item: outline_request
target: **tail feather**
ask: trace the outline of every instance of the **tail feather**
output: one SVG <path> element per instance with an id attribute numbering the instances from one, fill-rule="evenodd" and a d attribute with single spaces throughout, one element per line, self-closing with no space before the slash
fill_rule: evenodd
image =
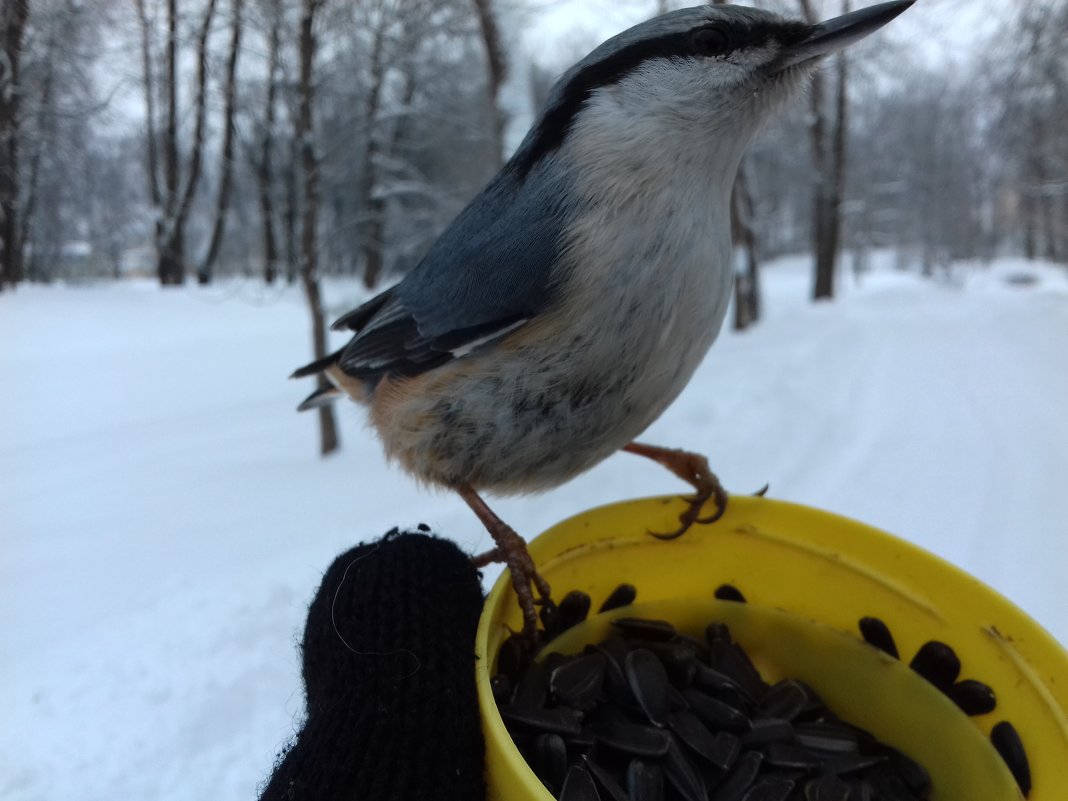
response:
<path id="1" fill-rule="evenodd" d="M 316 360 L 295 370 L 290 376 L 290 378 L 301 378 L 317 374 L 322 372 L 335 364 L 339 361 L 342 351 L 340 350 Z"/>
<path id="2" fill-rule="evenodd" d="M 332 384 L 327 386 L 319 388 L 311 394 L 298 406 L 297 410 L 301 412 L 327 405 L 332 403 L 342 396 L 342 391 Z"/>

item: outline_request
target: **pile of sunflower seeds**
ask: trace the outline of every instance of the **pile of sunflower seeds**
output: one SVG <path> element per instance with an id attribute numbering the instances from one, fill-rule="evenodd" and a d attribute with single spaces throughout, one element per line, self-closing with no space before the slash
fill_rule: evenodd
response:
<path id="1" fill-rule="evenodd" d="M 703 639 L 686 636 L 664 621 L 623 617 L 613 621 L 614 635 L 573 657 L 552 653 L 539 663 L 502 653 L 492 685 L 501 715 L 522 755 L 546 787 L 560 801 L 926 801 L 931 781 L 923 767 L 866 732 L 839 719 L 807 684 L 792 679 L 768 686 L 723 623 L 710 623 Z M 559 630 L 589 611 L 589 600 L 570 596 L 553 611 L 549 628 Z"/>

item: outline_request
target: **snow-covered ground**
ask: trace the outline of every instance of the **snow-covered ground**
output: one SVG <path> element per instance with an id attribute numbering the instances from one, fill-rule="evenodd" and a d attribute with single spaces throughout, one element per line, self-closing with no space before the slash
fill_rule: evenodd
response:
<path id="1" fill-rule="evenodd" d="M 396 525 L 426 521 L 473 552 L 489 544 L 459 499 L 424 491 L 386 464 L 355 406 L 342 411 L 343 452 L 325 461 L 316 457 L 315 418 L 292 411 L 309 387 L 284 380 L 308 355 L 310 333 L 299 292 L 231 282 L 208 290 L 162 291 L 150 284 L 20 289 L 0 296 L 0 376 L 0 798 L 10 801 L 135 799 L 241 801 L 252 798 L 302 713 L 295 640 L 319 576 L 336 552 Z M 934 282 L 884 268 L 846 285 L 834 304 L 809 304 L 807 262 L 788 258 L 766 269 L 766 321 L 743 335 L 724 334 L 683 396 L 648 433 L 647 440 L 705 451 L 728 487 L 743 493 L 770 482 L 772 495 L 850 515 L 908 538 L 964 567 L 1014 600 L 1060 639 L 1068 642 L 1068 277 L 1063 269 L 1011 261 L 957 270 L 957 282 Z M 666 471 L 629 455 L 620 455 L 547 496 L 496 501 L 499 514 L 530 535 L 593 504 L 684 489 Z M 337 312 L 359 296 L 353 288 L 333 286 L 329 293 Z M 1035 277 L 1027 286 L 1005 280 L 1018 274 Z"/>

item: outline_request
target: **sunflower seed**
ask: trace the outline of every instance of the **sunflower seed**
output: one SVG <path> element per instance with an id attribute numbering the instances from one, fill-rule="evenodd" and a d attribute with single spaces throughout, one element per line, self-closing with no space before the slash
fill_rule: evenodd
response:
<path id="1" fill-rule="evenodd" d="M 961 665 L 959 659 L 951 647 L 941 642 L 932 640 L 924 644 L 915 655 L 910 663 L 910 667 L 943 692 L 947 692 L 959 676 Z"/>
<path id="2" fill-rule="evenodd" d="M 501 716 L 506 723 L 511 723 L 527 731 L 562 734 L 566 736 L 577 735 L 581 732 L 581 713 L 567 708 L 541 709 L 529 709 L 506 706 L 499 709 Z"/>
<path id="3" fill-rule="evenodd" d="M 761 747 L 771 743 L 792 741 L 795 737 L 794 728 L 788 721 L 772 718 L 764 718 L 753 721 L 749 731 L 742 735 L 741 740 L 743 746 L 752 747 Z"/>
<path id="4" fill-rule="evenodd" d="M 710 666 L 732 679 L 751 697 L 758 700 L 762 698 L 768 689 L 768 685 L 764 682 L 748 657 L 737 644 L 723 639 L 719 639 L 710 642 Z"/>
<path id="5" fill-rule="evenodd" d="M 675 628 L 671 623 L 662 620 L 628 617 L 621 617 L 612 621 L 611 625 L 620 631 L 624 638 L 653 641 L 669 641 L 677 634 Z"/>
<path id="6" fill-rule="evenodd" d="M 600 613 L 606 612 L 632 604 L 635 600 L 637 596 L 637 589 L 631 584 L 624 583 L 616 587 L 604 601 L 599 609 Z"/>
<path id="7" fill-rule="evenodd" d="M 595 745 L 596 739 L 591 728 L 587 726 L 583 726 L 579 732 L 566 735 L 566 741 L 569 746 L 579 752 L 587 751 Z"/>
<path id="8" fill-rule="evenodd" d="M 788 721 L 793 720 L 807 705 L 809 701 L 806 689 L 798 682 L 790 680 L 783 680 L 770 688 L 757 710 L 757 717 L 777 718 Z"/>
<path id="9" fill-rule="evenodd" d="M 650 650 L 638 649 L 629 653 L 626 658 L 624 668 L 629 685 L 641 709 L 648 720 L 656 726 L 664 726 L 672 710 L 671 686 L 666 671 L 658 658 Z"/>
<path id="10" fill-rule="evenodd" d="M 557 631 L 558 607 L 554 602 L 550 601 L 543 605 L 539 613 L 539 618 L 543 627 L 545 636 L 550 640 L 554 638 Z"/>
<path id="11" fill-rule="evenodd" d="M 842 754 L 827 759 L 822 768 L 824 772 L 836 775 L 843 775 L 856 773 L 886 762 L 888 758 L 885 754 Z"/>
<path id="12" fill-rule="evenodd" d="M 618 697 L 621 689 L 625 689 L 624 697 L 630 696 L 623 667 L 629 649 L 621 639 L 612 637 L 591 646 L 592 650 L 602 654 L 606 657 L 606 664 L 605 681 L 607 692 L 610 697 Z"/>
<path id="13" fill-rule="evenodd" d="M 761 781 L 749 789 L 743 797 L 741 801 L 787 801 L 796 784 L 792 781 L 787 779 L 776 779 L 768 781 Z"/>
<path id="14" fill-rule="evenodd" d="M 859 620 L 859 628 L 864 641 L 895 658 L 899 658 L 899 653 L 892 635 L 886 624 L 880 619 L 873 617 L 864 617 Z"/>
<path id="15" fill-rule="evenodd" d="M 713 622 L 708 625 L 705 632 L 706 636 L 706 640 L 710 645 L 714 642 L 719 641 L 732 642 L 731 634 L 728 627 L 725 623 Z"/>
<path id="16" fill-rule="evenodd" d="M 672 739 L 663 764 L 667 780 L 675 788 L 685 801 L 707 801 L 707 791 L 703 779 L 686 758 L 676 742 Z"/>
<path id="17" fill-rule="evenodd" d="M 491 689 L 494 699 L 498 705 L 506 704 L 510 701 L 513 689 L 512 682 L 506 674 L 501 673 L 492 677 L 490 681 Z"/>
<path id="18" fill-rule="evenodd" d="M 497 674 L 506 676 L 513 682 L 517 679 L 529 660 L 529 650 L 519 637 L 511 636 L 503 641 L 498 654 L 497 667 Z"/>
<path id="19" fill-rule="evenodd" d="M 597 788 L 590 773 L 578 765 L 573 765 L 568 772 L 559 796 L 559 801 L 601 801 Z"/>
<path id="20" fill-rule="evenodd" d="M 902 780 L 890 771 L 879 773 L 872 773 L 871 781 L 874 797 L 882 801 L 918 801 L 917 797 L 910 791 Z"/>
<path id="21" fill-rule="evenodd" d="M 731 771 L 726 778 L 711 796 L 711 801 L 739 801 L 743 798 L 745 793 L 754 783 L 763 762 L 763 755 L 757 751 L 747 751 L 739 757 Z"/>
<path id="22" fill-rule="evenodd" d="M 725 731 L 720 731 L 715 735 L 713 748 L 706 756 L 711 763 L 717 768 L 724 771 L 729 770 L 737 760 L 741 750 L 741 746 L 739 738 Z"/>
<path id="23" fill-rule="evenodd" d="M 705 689 L 718 692 L 723 691 L 740 691 L 738 683 L 731 678 L 720 672 L 699 662 L 694 674 L 693 683 Z"/>
<path id="24" fill-rule="evenodd" d="M 814 722 L 823 718 L 829 713 L 826 704 L 816 691 L 809 685 L 799 680 L 792 680 L 805 691 L 807 699 L 806 704 L 798 714 L 794 717 L 794 722 Z"/>
<path id="25" fill-rule="evenodd" d="M 555 651 L 548 654 L 543 661 L 543 666 L 547 673 L 551 674 L 556 669 L 574 658 Z"/>
<path id="26" fill-rule="evenodd" d="M 670 641 L 653 641 L 632 639 L 627 642 L 632 649 L 640 648 L 652 652 L 661 662 L 668 674 L 670 682 L 676 686 L 687 687 L 692 681 L 699 664 L 695 653 L 690 644 L 674 639 Z"/>
<path id="27" fill-rule="evenodd" d="M 543 665 L 537 662 L 531 662 L 523 672 L 516 684 L 511 700 L 511 706 L 515 708 L 532 709 L 539 709 L 545 706 L 548 698 L 549 690 L 548 675 Z"/>
<path id="28" fill-rule="evenodd" d="M 683 744 L 687 746 L 696 754 L 708 759 L 716 747 L 716 739 L 706 726 L 694 715 L 686 711 L 678 711 L 671 715 L 668 722 L 669 727 Z"/>
<path id="29" fill-rule="evenodd" d="M 765 761 L 771 766 L 782 768 L 806 770 L 819 767 L 825 763 L 827 757 L 804 748 L 788 743 L 778 742 L 769 744 L 765 750 Z"/>
<path id="30" fill-rule="evenodd" d="M 542 734 L 537 737 L 534 743 L 530 764 L 538 776 L 555 794 L 559 792 L 563 785 L 568 769 L 567 747 L 563 739 L 558 734 Z"/>
<path id="31" fill-rule="evenodd" d="M 587 755 L 582 758 L 588 771 L 593 777 L 601 792 L 601 796 L 609 801 L 630 801 L 626 792 L 610 773 Z"/>
<path id="32" fill-rule="evenodd" d="M 996 709 L 996 698 L 993 689 L 978 681 L 967 679 L 953 684 L 946 693 L 953 702 L 969 716 L 986 714 Z"/>
<path id="33" fill-rule="evenodd" d="M 684 690 L 683 695 L 692 711 L 710 728 L 714 730 L 724 729 L 734 732 L 743 732 L 749 730 L 751 723 L 748 717 L 737 708 L 695 689 Z"/>
<path id="34" fill-rule="evenodd" d="M 593 707 L 597 700 L 603 684 L 606 667 L 606 656 L 597 652 L 578 657 L 558 667 L 550 674 L 549 687 L 552 696 L 558 703 L 578 709 L 585 710 Z"/>
<path id="35" fill-rule="evenodd" d="M 1006 720 L 995 725 L 991 732 L 991 740 L 995 748 L 1004 760 L 1015 779 L 1022 793 L 1027 796 L 1031 789 L 1031 774 L 1028 759 L 1022 742 L 1015 728 Z"/>
<path id="36" fill-rule="evenodd" d="M 607 746 L 617 751 L 639 757 L 659 757 L 666 754 L 671 740 L 670 735 L 663 729 L 626 722 L 594 723 L 590 728 L 597 740 Z"/>
<path id="37" fill-rule="evenodd" d="M 591 597 L 587 594 L 577 590 L 568 593 L 560 602 L 557 608 L 556 629 L 549 635 L 554 637 L 587 619 L 591 606 Z"/>
<path id="38" fill-rule="evenodd" d="M 585 721 L 588 725 L 598 725 L 622 723 L 627 724 L 631 723 L 630 717 L 619 706 L 609 702 L 598 704 L 598 705 L 588 712 Z"/>
<path id="39" fill-rule="evenodd" d="M 832 775 L 825 775 L 808 781 L 805 786 L 805 801 L 848 801 L 850 793 L 850 787 L 844 782 Z"/>
<path id="40" fill-rule="evenodd" d="M 889 747 L 890 763 L 897 775 L 914 794 L 921 795 L 927 792 L 930 787 L 930 776 L 924 767 L 905 754 Z"/>
<path id="41" fill-rule="evenodd" d="M 844 724 L 831 722 L 799 724 L 793 728 L 798 745 L 815 750 L 834 753 L 854 753 L 858 751 L 858 736 L 855 730 Z"/>
<path id="42" fill-rule="evenodd" d="M 744 595 L 735 587 L 729 584 L 721 584 L 714 592 L 714 597 L 719 600 L 747 603 Z"/>
<path id="43" fill-rule="evenodd" d="M 638 760 L 632 760 L 627 767 L 626 776 L 626 789 L 632 801 L 664 801 L 664 782 L 663 771 L 658 765 Z"/>
<path id="44" fill-rule="evenodd" d="M 709 649 L 706 642 L 693 636 L 681 633 L 676 635 L 673 641 L 684 643 L 689 646 L 695 655 L 699 660 L 707 661 L 709 654 Z"/>

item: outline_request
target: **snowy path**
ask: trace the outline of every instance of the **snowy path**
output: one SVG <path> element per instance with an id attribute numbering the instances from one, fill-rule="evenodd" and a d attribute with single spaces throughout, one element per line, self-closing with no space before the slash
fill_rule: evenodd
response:
<path id="1" fill-rule="evenodd" d="M 0 798 L 12 801 L 143 799 L 250 800 L 302 711 L 294 641 L 317 578 L 336 552 L 394 525 L 426 521 L 473 551 L 488 545 L 467 509 L 450 496 L 426 493 L 385 465 L 356 408 L 342 413 L 344 451 L 326 462 L 315 457 L 314 419 L 292 413 L 306 388 L 283 379 L 307 354 L 307 322 L 298 292 L 237 285 L 167 293 L 146 285 L 44 289 L 31 286 L 0 298 L 0 633 L 4 679 L 0 691 Z M 799 261 L 786 259 L 767 272 L 768 320 L 744 335 L 724 334 L 686 393 L 648 433 L 647 440 L 705 451 L 728 487 L 744 493 L 770 482 L 772 495 L 851 515 L 910 539 L 960 565 L 1009 596 L 1063 641 L 1068 641 L 1068 502 L 1064 488 L 1068 467 L 1068 279 L 1063 271 L 1015 262 L 971 274 L 962 289 L 881 270 L 831 305 L 806 304 L 807 271 Z M 622 454 L 548 496 L 497 501 L 500 514 L 530 534 L 589 506 L 634 496 L 681 491 L 677 481 L 643 460 Z M 1024 269 L 1041 279 L 1035 287 L 1009 287 L 1003 277 Z M 344 308 L 344 292 L 334 286 L 331 296 Z"/>

